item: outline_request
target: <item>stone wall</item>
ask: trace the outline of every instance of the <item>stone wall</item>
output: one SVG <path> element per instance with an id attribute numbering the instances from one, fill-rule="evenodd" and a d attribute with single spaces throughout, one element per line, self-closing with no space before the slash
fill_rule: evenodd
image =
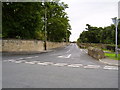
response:
<path id="1" fill-rule="evenodd" d="M 44 51 L 44 42 L 39 40 L 15 40 L 11 39 L 13 40 L 2 40 L 2 52 L 37 52 Z M 59 43 L 51 42 L 47 42 L 47 49 L 49 49 L 61 47 L 66 45 L 66 43 Z"/>
<path id="2" fill-rule="evenodd" d="M 49 49 L 61 47 L 66 45 L 67 44 L 63 42 L 61 43 L 57 42 L 55 43 L 51 42 L 47 42 L 47 49 Z"/>
<path id="3" fill-rule="evenodd" d="M 80 48 L 84 48 L 93 47 L 105 49 L 107 45 L 108 44 L 104 44 L 98 43 L 99 44 L 95 43 L 77 43 Z"/>
<path id="4" fill-rule="evenodd" d="M 104 52 L 100 49 L 99 48 L 89 47 L 88 50 L 88 55 L 89 55 L 98 60 L 104 58 L 105 58 Z"/>

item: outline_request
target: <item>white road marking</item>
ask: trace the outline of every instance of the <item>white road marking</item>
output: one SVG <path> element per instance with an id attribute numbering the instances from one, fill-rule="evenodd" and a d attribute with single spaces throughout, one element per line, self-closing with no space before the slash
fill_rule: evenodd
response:
<path id="1" fill-rule="evenodd" d="M 85 50 L 84 49 L 85 53 L 89 53 L 87 52 L 89 51 Z"/>
<path id="2" fill-rule="evenodd" d="M 73 44 L 77 47 L 75 48 L 78 48 L 77 44 Z"/>
<path id="3" fill-rule="evenodd" d="M 66 57 L 64 58 L 70 58 L 71 56 L 71 54 L 70 54 Z"/>
<path id="4" fill-rule="evenodd" d="M 63 56 L 57 56 L 60 58 L 65 57 Z"/>
<path id="5" fill-rule="evenodd" d="M 99 61 L 109 65 L 113 65 L 112 63 L 104 62 L 103 60 L 99 59 Z M 118 64 L 114 64 L 114 65 L 118 66 Z"/>
<path id="6" fill-rule="evenodd" d="M 26 62 L 24 63 L 31 64 L 36 64 L 33 62 Z"/>
<path id="7" fill-rule="evenodd" d="M 29 59 L 34 57 L 27 57 L 25 58 L 29 58 Z"/>
<path id="8" fill-rule="evenodd" d="M 68 67 L 79 67 L 81 66 L 72 65 L 68 65 Z"/>
<path id="9" fill-rule="evenodd" d="M 70 52 L 70 51 L 69 49 L 66 53 Z"/>
<path id="10" fill-rule="evenodd" d="M 45 62 L 43 63 L 53 65 L 55 63 L 51 62 Z"/>
<path id="11" fill-rule="evenodd" d="M 72 64 L 78 66 L 83 66 L 83 64 Z"/>
<path id="12" fill-rule="evenodd" d="M 83 49 L 81 49 L 82 54 L 83 53 L 87 53 L 87 50 Z"/>
<path id="13" fill-rule="evenodd" d="M 8 60 L 1 60 L 4 62 L 8 62 Z"/>
<path id="14" fill-rule="evenodd" d="M 21 60 L 21 63 L 25 63 L 27 61 L 25 60 Z"/>
<path id="15" fill-rule="evenodd" d="M 84 68 L 100 68 L 100 66 L 98 65 L 86 65 L 88 66 L 84 66 Z"/>
<path id="16" fill-rule="evenodd" d="M 67 55 L 66 57 L 66 55 L 62 56 L 58 56 L 58 58 L 70 58 L 71 56 L 71 54 Z"/>
<path id="17" fill-rule="evenodd" d="M 68 65 L 68 67 L 80 67 L 84 65 L 81 64 L 72 64 Z"/>
<path id="18" fill-rule="evenodd" d="M 89 52 L 85 49 L 80 49 L 81 53 L 84 54 L 82 53 L 87 53 Z"/>
<path id="19" fill-rule="evenodd" d="M 11 62 L 15 62 L 17 60 L 12 59 L 7 61 Z"/>
<path id="20" fill-rule="evenodd" d="M 36 63 L 40 63 L 40 61 L 31 61 L 36 64 Z"/>
<path id="21" fill-rule="evenodd" d="M 25 58 L 23 58 L 18 58 L 18 60 L 21 60 Z"/>
<path id="22" fill-rule="evenodd" d="M 22 62 L 23 61 L 15 61 L 15 63 L 19 63 L 18 64 Z"/>
<path id="23" fill-rule="evenodd" d="M 116 66 L 105 66 L 103 69 L 115 70 L 118 70 L 118 67 Z"/>
<path id="24" fill-rule="evenodd" d="M 101 66 L 99 65 L 88 65 L 78 64 L 74 64 L 62 63 L 58 63 L 48 62 L 34 61 L 33 61 L 19 60 L 19 61 L 12 59 L 8 59 L 10 60 L 3 60 L 3 62 L 13 62 L 19 64 L 20 63 L 33 64 L 37 64 L 46 66 L 47 65 L 59 66 L 62 67 L 63 66 L 72 67 L 75 68 L 73 67 L 79 68 L 77 67 L 82 67 L 87 69 L 88 68 L 94 69 L 101 68 Z M 118 66 L 105 66 L 101 69 L 112 70 L 118 70 Z M 70 57 L 70 55 L 67 56 Z"/>
<path id="25" fill-rule="evenodd" d="M 66 63 L 57 63 L 52 65 L 56 66 L 64 66 L 68 64 Z"/>
<path id="26" fill-rule="evenodd" d="M 34 57 L 38 57 L 40 56 L 36 56 Z"/>
<path id="27" fill-rule="evenodd" d="M 37 63 L 37 64 L 46 66 L 47 65 L 49 64 L 45 63 Z"/>

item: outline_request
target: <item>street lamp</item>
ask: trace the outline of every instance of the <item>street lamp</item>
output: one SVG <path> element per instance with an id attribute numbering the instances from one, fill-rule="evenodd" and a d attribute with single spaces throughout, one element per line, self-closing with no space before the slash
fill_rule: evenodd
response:
<path id="1" fill-rule="evenodd" d="M 46 32 L 47 34 L 47 26 L 46 28 L 47 24 L 47 17 L 46 19 L 47 15 L 47 9 L 45 5 L 45 2 L 47 2 L 47 0 L 43 0 L 43 3 L 42 3 L 45 9 L 44 20 L 44 30 L 45 28 L 44 35 L 44 50 L 47 50 L 47 44 L 46 46 L 47 37 Z"/>
<path id="2" fill-rule="evenodd" d="M 115 34 L 116 42 L 115 49 L 116 57 L 118 57 L 118 51 L 117 40 L 118 42 L 117 37 L 117 30 L 118 24 L 120 20 L 118 19 L 117 18 L 117 17 L 113 18 L 112 19 L 112 20 L 115 26 L 116 30 L 116 36 Z"/>

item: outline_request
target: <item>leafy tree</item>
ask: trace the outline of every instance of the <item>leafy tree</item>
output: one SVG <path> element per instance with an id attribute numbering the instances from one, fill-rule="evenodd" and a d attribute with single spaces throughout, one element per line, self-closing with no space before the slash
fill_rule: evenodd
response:
<path id="1" fill-rule="evenodd" d="M 85 29 L 88 31 L 83 31 L 80 35 L 78 39 L 78 42 L 89 43 L 98 43 L 111 44 L 115 44 L 115 26 L 113 25 L 102 28 L 103 27 L 94 27 L 88 24 L 86 24 L 87 28 Z M 120 24 L 119 22 L 118 29 L 118 44 L 120 44 Z"/>
<path id="2" fill-rule="evenodd" d="M 66 33 L 68 33 L 69 37 L 70 36 L 67 30 L 70 30 L 71 29 L 69 24 L 68 21 L 69 21 L 67 15 L 65 11 L 66 8 L 68 8 L 66 4 L 62 3 L 57 4 L 56 2 L 46 2 L 47 10 L 47 36 L 49 41 L 64 41 L 62 40 L 66 37 Z"/>
<path id="3" fill-rule="evenodd" d="M 41 26 L 42 28 L 42 24 L 41 21 L 42 23 L 41 16 L 38 14 L 42 12 L 40 11 L 41 7 L 40 4 L 42 3 L 30 3 L 32 2 L 26 3 L 28 2 L 21 3 L 15 2 L 7 3 L 3 2 L 3 16 L 2 14 L 3 18 L 2 16 L 3 22 L 3 37 L 9 38 L 13 38 L 20 37 L 22 39 L 35 39 L 36 37 L 36 31 L 37 33 L 39 27 L 39 30 Z"/>
<path id="4" fill-rule="evenodd" d="M 47 40 L 52 41 L 61 42 L 66 37 L 69 39 L 70 35 L 71 34 L 69 30 L 71 29 L 69 22 L 69 20 L 65 11 L 66 8 L 68 8 L 67 4 L 61 3 L 54 1 L 50 0 L 50 2 L 45 2 L 45 4 L 44 4 L 41 2 L 7 2 L 3 2 L 2 4 L 3 14 L 2 12 L 3 28 L 3 38 L 12 38 L 29 39 L 37 39 L 44 40 L 45 35 L 44 37 L 45 31 L 44 32 L 45 24 L 44 20 L 46 20 L 47 24 L 46 23 L 47 31 Z M 45 16 L 45 11 L 46 13 L 46 19 Z M 69 36 L 66 36 L 67 34 Z"/>

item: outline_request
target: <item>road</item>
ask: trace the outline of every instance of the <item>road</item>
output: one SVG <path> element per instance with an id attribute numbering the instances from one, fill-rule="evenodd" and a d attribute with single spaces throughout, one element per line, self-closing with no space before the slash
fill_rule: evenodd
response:
<path id="1" fill-rule="evenodd" d="M 87 50 L 85 49 L 81 49 L 75 44 L 69 44 L 71 45 L 65 47 L 59 48 L 47 53 L 36 54 L 28 55 L 7 55 L 3 56 L 2 69 L 2 77 L 3 81 L 2 82 L 2 87 L 5 88 L 118 88 L 118 68 L 115 66 L 109 66 L 102 63 L 98 61 L 87 55 Z"/>

